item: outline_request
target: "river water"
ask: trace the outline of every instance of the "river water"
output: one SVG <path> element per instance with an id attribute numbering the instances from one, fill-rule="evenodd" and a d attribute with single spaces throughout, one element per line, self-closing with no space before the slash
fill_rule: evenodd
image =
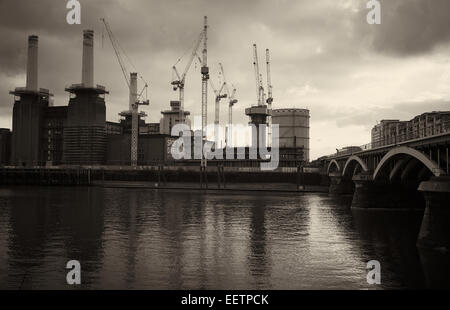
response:
<path id="1" fill-rule="evenodd" d="M 416 248 L 415 243 L 421 220 L 422 212 L 392 211 L 355 211 L 350 208 L 351 197 L 338 198 L 323 194 L 291 194 L 227 192 L 209 193 L 170 190 L 120 189 L 93 187 L 11 187 L 0 189 L 0 289 L 73 289 L 66 282 L 66 262 L 77 259 L 81 265 L 81 288 L 96 289 L 390 289 L 444 287 L 447 282 L 449 258 L 433 253 L 423 253 Z M 366 265 L 369 260 L 378 260 L 381 265 L 381 285 L 368 285 Z"/>

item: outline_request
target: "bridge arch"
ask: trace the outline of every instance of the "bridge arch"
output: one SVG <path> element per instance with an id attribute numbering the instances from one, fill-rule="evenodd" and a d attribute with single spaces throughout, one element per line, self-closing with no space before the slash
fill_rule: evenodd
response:
<path id="1" fill-rule="evenodd" d="M 331 168 L 334 166 L 336 168 L 337 172 L 340 172 L 341 170 L 341 168 L 338 162 L 334 159 L 332 160 L 331 160 L 328 166 L 327 170 L 327 174 L 329 175 L 331 171 Z"/>
<path id="2" fill-rule="evenodd" d="M 369 171 L 369 170 L 366 164 L 359 156 L 353 155 L 349 157 L 344 166 L 343 172 L 342 175 L 345 176 L 350 168 L 353 172 L 354 170 L 358 164 L 362 169 L 365 172 Z"/>
<path id="3" fill-rule="evenodd" d="M 380 174 L 380 172 L 391 159 L 398 156 L 403 155 L 409 156 L 416 160 L 420 162 L 435 176 L 440 176 L 446 174 L 439 166 L 436 162 L 430 159 L 425 155 L 419 151 L 415 149 L 405 146 L 404 146 L 394 148 L 387 153 L 381 160 L 374 172 L 373 177 L 374 181 Z"/>

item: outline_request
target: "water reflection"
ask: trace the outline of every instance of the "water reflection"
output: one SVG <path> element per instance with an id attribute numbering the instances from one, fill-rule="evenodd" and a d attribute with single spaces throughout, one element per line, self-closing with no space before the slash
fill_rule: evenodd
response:
<path id="1" fill-rule="evenodd" d="M 266 226 L 265 216 L 266 210 L 266 202 L 263 198 L 252 200 L 250 204 L 251 216 L 250 214 L 249 240 L 249 247 L 250 251 L 248 258 L 249 271 L 255 282 L 255 286 L 259 287 L 268 283 L 267 278 L 270 278 L 270 254 L 266 248 Z"/>
<path id="2" fill-rule="evenodd" d="M 8 235 L 8 287 L 17 289 L 48 288 L 65 284 L 65 262 L 74 259 L 84 262 L 83 269 L 86 273 L 95 274 L 101 265 L 102 255 L 101 237 L 103 232 L 102 206 L 104 199 L 102 191 L 87 189 L 58 189 L 58 191 L 47 189 L 32 190 L 23 188 L 18 195 L 15 191 L 9 198 L 7 205 L 11 212 L 9 217 L 10 231 Z M 59 275 L 56 283 L 49 283 L 46 279 L 46 273 Z M 58 263 L 58 268 L 50 268 L 49 263 Z M 61 249 L 65 250 L 58 255 L 53 255 Z M 59 237 L 62 229 L 65 238 Z"/>
<path id="3" fill-rule="evenodd" d="M 382 286 L 376 288 L 405 288 L 444 287 L 449 273 L 448 256 L 419 252 L 415 245 L 422 214 L 411 212 L 396 212 L 357 210 L 350 210 L 351 197 L 334 197 L 324 194 L 249 194 L 233 193 L 219 194 L 195 192 L 89 188 L 33 188 L 18 187 L 0 190 L 0 250 L 4 250 L 0 262 L 0 288 L 18 289 L 43 288 L 72 289 L 65 282 L 67 260 L 78 259 L 82 267 L 82 288 L 123 289 L 357 289 L 375 288 L 367 284 L 365 266 L 368 260 L 377 259 L 382 263 Z"/>
<path id="4" fill-rule="evenodd" d="M 360 235 L 366 250 L 373 259 L 380 261 L 382 268 L 383 286 L 386 288 L 398 288 L 396 285 L 392 286 L 393 283 L 399 285 L 399 287 L 418 288 L 425 288 L 425 283 L 421 263 L 416 245 L 417 238 L 423 215 L 423 211 L 412 210 L 398 211 L 352 209 L 352 213 L 354 218 L 356 228 Z"/>
<path id="5" fill-rule="evenodd" d="M 425 277 L 426 287 L 432 289 L 450 289 L 450 284 L 449 280 L 450 272 L 450 253 L 443 253 L 419 248 L 419 253 Z"/>

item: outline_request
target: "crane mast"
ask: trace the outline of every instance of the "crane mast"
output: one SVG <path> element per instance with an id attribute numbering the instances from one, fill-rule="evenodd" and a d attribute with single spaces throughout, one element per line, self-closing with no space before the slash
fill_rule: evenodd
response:
<path id="1" fill-rule="evenodd" d="M 266 49 L 266 61 L 267 79 L 268 97 L 266 101 L 268 105 L 269 114 L 268 121 L 268 142 L 271 146 L 272 138 L 272 104 L 273 100 L 272 91 L 272 87 L 270 69 L 270 54 L 269 49 Z"/>
<path id="2" fill-rule="evenodd" d="M 219 135 L 220 115 L 220 101 L 228 97 L 228 93 L 227 92 L 223 93 L 222 92 L 227 90 L 226 80 L 225 82 L 223 67 L 221 63 L 219 63 L 222 76 L 223 76 L 223 82 L 220 89 L 218 90 L 215 88 L 213 83 L 211 79 L 210 80 L 210 84 L 212 88 L 215 95 L 215 116 L 214 123 L 215 143 L 217 149 L 219 146 L 219 141 L 220 139 Z"/>
<path id="3" fill-rule="evenodd" d="M 216 148 L 218 148 L 219 144 L 220 137 L 219 136 L 220 114 L 220 103 L 221 99 L 227 98 L 228 95 L 226 93 L 222 93 L 225 88 L 226 84 L 222 83 L 221 87 L 218 91 L 215 87 L 211 79 L 209 80 L 210 84 L 211 88 L 212 88 L 215 95 L 215 113 L 214 124 L 215 144 Z"/>
<path id="4" fill-rule="evenodd" d="M 215 113 L 214 124 L 219 125 L 220 121 L 220 100 L 228 97 L 228 94 L 226 93 L 221 93 L 225 90 L 226 86 L 226 83 L 222 83 L 221 87 L 218 91 L 215 87 L 211 79 L 210 80 L 210 85 L 215 95 Z"/>
<path id="5" fill-rule="evenodd" d="M 265 93 L 263 85 L 263 78 L 262 74 L 260 74 L 259 79 L 259 83 L 260 87 L 259 85 L 260 93 L 260 103 L 261 101 L 260 105 L 262 106 L 265 105 Z"/>
<path id="6" fill-rule="evenodd" d="M 138 111 L 137 94 L 137 73 L 130 73 L 130 94 L 129 103 L 130 107 L 129 111 L 131 112 L 131 165 L 136 167 L 137 163 L 137 151 L 138 145 L 139 123 Z"/>
<path id="7" fill-rule="evenodd" d="M 232 131 L 233 120 L 232 109 L 235 103 L 239 102 L 238 101 L 235 97 L 236 92 L 236 88 L 233 87 L 233 90 L 230 96 L 229 97 L 229 101 L 228 120 L 229 124 L 228 124 L 226 136 L 226 141 L 225 141 L 227 146 L 232 146 L 232 139 L 233 129 Z"/>
<path id="8" fill-rule="evenodd" d="M 219 120 L 220 106 L 220 100 L 223 99 L 227 98 L 229 95 L 228 85 L 227 84 L 223 67 L 222 63 L 219 63 L 221 73 L 223 81 L 222 86 L 217 95 L 216 96 L 216 121 L 217 125 L 219 124 Z M 222 92 L 224 89 L 226 93 L 222 94 Z"/>
<path id="9" fill-rule="evenodd" d="M 260 105 L 260 92 L 259 75 L 260 77 L 259 70 L 258 57 L 257 52 L 257 48 L 256 44 L 253 44 L 253 49 L 254 61 L 253 61 L 255 77 L 256 85 L 257 104 L 258 105 Z"/>
<path id="10" fill-rule="evenodd" d="M 202 133 L 202 155 L 201 166 L 206 168 L 207 164 L 207 160 L 205 156 L 203 151 L 206 140 L 206 134 L 205 132 L 207 124 L 207 95 L 208 91 L 209 69 L 207 63 L 207 29 L 208 27 L 207 22 L 207 18 L 205 15 L 204 20 L 203 40 L 202 63 L 201 71 L 202 81 L 202 129 L 201 127 Z"/>
<path id="11" fill-rule="evenodd" d="M 271 104 L 273 100 L 272 93 L 272 87 L 270 69 L 270 53 L 269 49 L 266 49 L 266 63 L 267 75 L 268 93 L 268 97 L 266 102 L 269 104 Z"/>
<path id="12" fill-rule="evenodd" d="M 234 105 L 237 101 L 235 98 L 236 89 L 233 85 L 233 91 L 230 93 L 222 63 L 219 63 L 221 72 L 223 79 L 223 83 L 225 90 L 227 96 L 229 100 L 228 119 L 228 125 L 226 128 L 225 139 L 225 143 L 227 147 L 231 145 L 232 135 L 232 109 Z"/>

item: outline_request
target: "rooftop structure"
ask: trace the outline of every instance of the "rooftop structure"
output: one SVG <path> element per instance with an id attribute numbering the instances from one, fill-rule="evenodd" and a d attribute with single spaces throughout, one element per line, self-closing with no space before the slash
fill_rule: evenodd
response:
<path id="1" fill-rule="evenodd" d="M 184 110 L 180 110 L 181 108 L 180 101 L 176 100 L 174 101 L 170 101 L 171 110 L 162 111 L 161 113 L 163 116 L 160 122 L 160 133 L 163 134 L 170 135 L 173 126 L 177 124 L 187 124 L 190 128 L 190 121 L 188 118 L 191 112 Z M 180 114 L 182 118 L 180 121 Z"/>

